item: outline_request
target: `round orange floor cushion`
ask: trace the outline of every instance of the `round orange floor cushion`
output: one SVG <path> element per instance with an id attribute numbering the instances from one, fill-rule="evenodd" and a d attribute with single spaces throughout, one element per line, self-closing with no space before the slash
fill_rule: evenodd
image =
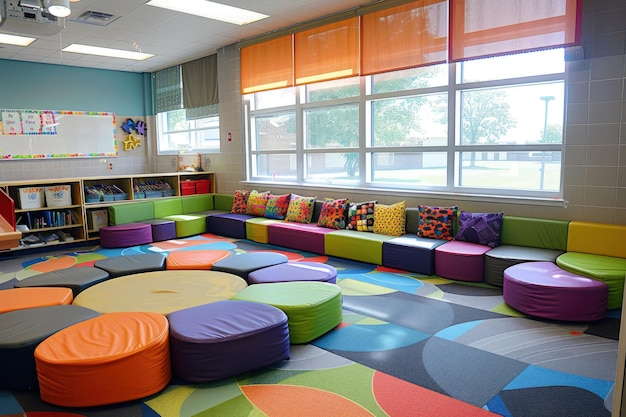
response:
<path id="1" fill-rule="evenodd" d="M 43 341 L 35 350 L 35 359 L 41 399 L 46 402 L 63 407 L 89 407 L 123 402 L 142 398 L 157 393 L 167 386 L 171 377 L 169 341 L 169 326 L 166 317 L 162 314 L 146 312 L 121 312 L 102 315 L 76 324 L 59 331 Z"/>

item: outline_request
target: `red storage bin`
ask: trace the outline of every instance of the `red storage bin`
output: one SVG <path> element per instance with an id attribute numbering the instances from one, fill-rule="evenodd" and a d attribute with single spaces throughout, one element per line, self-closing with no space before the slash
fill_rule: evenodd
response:
<path id="1" fill-rule="evenodd" d="M 188 180 L 190 181 L 187 181 L 181 182 L 181 195 L 191 195 L 196 193 L 196 181 Z"/>
<path id="2" fill-rule="evenodd" d="M 194 182 L 196 183 L 195 187 L 195 192 L 196 194 L 209 193 L 211 182 L 211 180 L 198 180 Z"/>

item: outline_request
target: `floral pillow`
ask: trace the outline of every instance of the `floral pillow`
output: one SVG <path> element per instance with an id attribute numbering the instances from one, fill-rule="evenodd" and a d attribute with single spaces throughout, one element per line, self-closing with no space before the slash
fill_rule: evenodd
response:
<path id="1" fill-rule="evenodd" d="M 247 203 L 250 192 L 245 190 L 236 190 L 234 197 L 232 206 L 231 213 L 242 214 L 247 214 Z"/>
<path id="2" fill-rule="evenodd" d="M 454 227 L 457 220 L 458 210 L 458 206 L 444 207 L 438 207 L 418 205 L 419 217 L 418 231 L 417 235 L 421 237 L 446 240 L 452 240 L 454 237 Z"/>
<path id="3" fill-rule="evenodd" d="M 259 192 L 255 190 L 250 192 L 248 199 L 246 213 L 250 215 L 257 216 L 264 216 L 268 199 L 270 194 L 269 192 Z"/>
<path id="4" fill-rule="evenodd" d="M 373 232 L 374 224 L 374 207 L 377 202 L 375 199 L 374 201 L 370 201 L 357 203 L 350 203 L 348 210 L 348 219 L 346 229 L 368 232 Z"/>
<path id="5" fill-rule="evenodd" d="M 317 224 L 317 226 L 335 229 L 345 229 L 346 225 L 346 216 L 348 201 L 346 198 L 340 199 L 325 198 L 323 202 L 319 218 Z"/>
<path id="6" fill-rule="evenodd" d="M 392 205 L 374 204 L 374 219 L 373 232 L 377 234 L 383 234 L 393 236 L 400 236 L 405 234 L 406 226 L 406 200 Z"/>
<path id="7" fill-rule="evenodd" d="M 281 220 L 285 219 L 289 204 L 291 194 L 277 196 L 270 194 L 266 205 L 264 217 L 272 219 L 277 219 Z"/>
<path id="8" fill-rule="evenodd" d="M 306 197 L 300 196 L 296 194 L 291 194 L 291 196 L 286 216 L 286 220 L 289 221 L 303 223 L 310 223 L 313 215 L 314 208 L 315 202 L 317 197 Z"/>
<path id="9" fill-rule="evenodd" d="M 470 242 L 488 246 L 493 248 L 499 245 L 504 213 L 499 212 L 489 213 L 473 213 L 462 211 L 459 217 L 459 229 L 457 233 L 454 237 L 455 240 Z"/>

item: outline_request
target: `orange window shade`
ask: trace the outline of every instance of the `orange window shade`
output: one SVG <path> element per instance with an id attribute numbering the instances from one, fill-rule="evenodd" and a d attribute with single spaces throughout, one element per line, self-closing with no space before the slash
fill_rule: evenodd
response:
<path id="1" fill-rule="evenodd" d="M 289 87 L 293 86 L 293 58 L 292 35 L 287 35 L 282 37 L 242 48 L 240 52 L 241 88 L 241 93 L 244 94 L 273 89 Z"/>
<path id="2" fill-rule="evenodd" d="M 355 17 L 294 34 L 295 68 L 295 83 L 299 85 L 359 75 L 359 18 Z"/>
<path id="3" fill-rule="evenodd" d="M 445 62 L 447 57 L 447 0 L 421 0 L 364 15 L 361 18 L 361 46 L 362 74 L 366 75 L 425 65 Z"/>
<path id="4" fill-rule="evenodd" d="M 450 61 L 457 61 L 472 58 L 498 55 L 502 54 L 578 44 L 580 40 L 580 28 L 582 1 L 575 0 L 450 0 Z"/>

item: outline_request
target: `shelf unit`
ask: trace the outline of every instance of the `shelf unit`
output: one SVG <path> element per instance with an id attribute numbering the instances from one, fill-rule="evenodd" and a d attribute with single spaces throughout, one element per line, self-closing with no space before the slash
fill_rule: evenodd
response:
<path id="1" fill-rule="evenodd" d="M 161 182 L 168 184 L 171 190 L 165 195 L 150 194 L 149 199 L 170 197 L 183 195 L 181 183 L 188 181 L 208 180 L 210 193 L 216 193 L 214 172 L 177 172 L 175 173 L 143 174 L 93 177 L 78 179 L 62 179 L 1 182 L 0 185 L 16 203 L 16 214 L 17 224 L 28 224 L 28 216 L 31 221 L 28 231 L 23 231 L 23 237 L 40 234 L 47 235 L 54 233 L 58 235 L 70 234 L 73 239 L 65 241 L 61 240 L 47 243 L 25 245 L 15 248 L 6 249 L 10 251 L 28 249 L 40 246 L 99 240 L 98 226 L 103 226 L 102 221 L 107 221 L 103 214 L 108 212 L 108 207 L 115 204 L 146 201 L 145 195 L 135 192 L 135 185 Z M 21 208 L 20 199 L 20 188 L 49 187 L 55 185 L 69 185 L 71 189 L 71 204 L 53 207 Z M 123 192 L 113 196 L 107 195 L 106 200 L 92 201 L 87 200 L 88 193 L 86 190 L 99 187 L 106 189 L 118 189 Z M 36 219 L 47 216 L 46 212 L 53 213 L 59 213 L 49 226 L 45 220 L 44 227 L 32 228 Z M 60 220 L 60 213 L 69 214 L 72 224 L 67 224 L 67 216 L 64 216 L 65 224 Z M 101 216 L 94 216 L 94 211 Z M 41 225 L 38 220 L 35 225 Z"/>
<path id="2" fill-rule="evenodd" d="M 8 250 L 28 249 L 47 245 L 64 244 L 85 241 L 86 237 L 83 212 L 82 185 L 80 179 L 61 179 L 55 180 L 19 181 L 7 182 L 0 185 L 15 202 L 16 225 L 22 225 L 22 243 L 19 247 Z M 69 195 L 66 203 L 55 205 L 44 200 L 46 186 L 55 189 L 57 185 L 64 189 L 69 188 Z M 44 189 L 43 195 L 30 203 L 22 201 L 24 194 L 19 190 L 35 190 Z M 56 240 L 47 240 L 56 235 Z M 36 192 L 29 195 L 37 195 Z"/>

